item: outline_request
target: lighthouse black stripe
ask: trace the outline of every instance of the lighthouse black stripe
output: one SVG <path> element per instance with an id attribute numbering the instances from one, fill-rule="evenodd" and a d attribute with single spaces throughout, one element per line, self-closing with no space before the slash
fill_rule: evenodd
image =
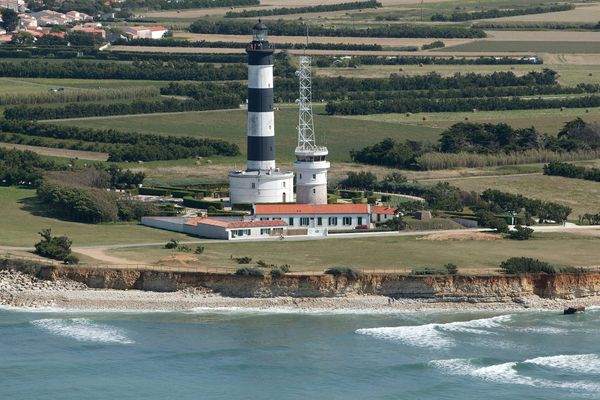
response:
<path id="1" fill-rule="evenodd" d="M 248 90 L 248 112 L 273 112 L 273 88 L 262 89 L 250 88 Z"/>
<path id="2" fill-rule="evenodd" d="M 247 159 L 253 161 L 270 161 L 275 160 L 275 136 L 269 136 L 265 137 L 263 136 L 247 136 L 247 146 L 248 154 Z"/>
<path id="3" fill-rule="evenodd" d="M 248 65 L 274 65 L 273 54 L 273 50 L 267 50 L 257 51 L 247 50 L 248 54 Z"/>

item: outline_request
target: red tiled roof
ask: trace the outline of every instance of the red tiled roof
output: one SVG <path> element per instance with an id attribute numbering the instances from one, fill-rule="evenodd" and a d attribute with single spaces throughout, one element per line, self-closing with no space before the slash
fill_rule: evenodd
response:
<path id="1" fill-rule="evenodd" d="M 379 206 L 372 206 L 371 209 L 372 214 L 374 214 L 395 215 L 396 213 L 396 209 L 394 208 Z"/>
<path id="2" fill-rule="evenodd" d="M 190 220 L 185 225 L 193 225 L 202 224 L 221 227 L 230 229 L 233 228 L 256 228 L 288 226 L 287 222 L 280 220 L 272 220 L 236 221 L 226 221 L 210 218 L 201 217 L 197 217 Z"/>
<path id="3" fill-rule="evenodd" d="M 369 214 L 369 204 L 326 204 L 318 205 L 296 204 L 257 204 L 255 207 L 255 211 L 256 215 L 272 215 L 305 214 L 311 215 L 312 214 Z"/>
<path id="4" fill-rule="evenodd" d="M 147 28 L 151 31 L 167 31 L 168 29 L 168 28 L 161 26 L 152 26 Z"/>

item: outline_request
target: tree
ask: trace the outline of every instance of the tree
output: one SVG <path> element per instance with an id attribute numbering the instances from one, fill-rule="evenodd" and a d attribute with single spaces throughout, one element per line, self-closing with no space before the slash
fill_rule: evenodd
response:
<path id="1" fill-rule="evenodd" d="M 0 26 L 4 28 L 8 32 L 14 31 L 17 27 L 19 18 L 17 13 L 13 10 L 5 8 L 0 9 L 0 14 L 2 18 L 2 22 L 0 22 Z"/>
<path id="2" fill-rule="evenodd" d="M 71 248 L 72 242 L 67 236 L 58 236 L 60 237 L 53 236 L 50 227 L 39 232 L 40 236 L 42 236 L 42 240 L 35 244 L 35 253 L 41 256 L 67 262 L 65 263 L 78 263 L 78 259 L 71 254 Z"/>
<path id="3" fill-rule="evenodd" d="M 339 183 L 344 187 L 350 188 L 365 189 L 372 189 L 377 183 L 377 177 L 373 173 L 369 172 L 362 171 L 357 173 L 355 172 L 348 172 L 347 177 Z"/>
<path id="4" fill-rule="evenodd" d="M 513 230 L 508 233 L 508 238 L 514 240 L 528 240 L 531 236 L 533 234 L 534 230 L 528 227 L 524 227 L 520 225 L 516 225 Z"/>
<path id="5" fill-rule="evenodd" d="M 35 40 L 34 36 L 31 33 L 27 32 L 18 32 L 12 36 L 10 43 L 17 46 L 30 46 L 34 44 Z"/>

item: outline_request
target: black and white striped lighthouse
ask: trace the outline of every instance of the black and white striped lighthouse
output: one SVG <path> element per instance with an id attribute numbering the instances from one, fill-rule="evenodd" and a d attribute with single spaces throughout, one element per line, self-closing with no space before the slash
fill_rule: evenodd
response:
<path id="1" fill-rule="evenodd" d="M 247 203 L 285 203 L 294 201 L 293 188 L 294 172 L 281 170 L 276 168 L 275 155 L 275 124 L 273 104 L 274 99 L 273 90 L 273 61 L 274 47 L 267 40 L 267 26 L 260 21 L 253 27 L 253 37 L 246 49 L 248 56 L 248 115 L 247 138 L 247 170 L 238 170 L 229 172 L 230 188 L 230 204 Z"/>
<path id="2" fill-rule="evenodd" d="M 274 46 L 268 42 L 267 34 L 268 30 L 266 25 L 259 20 L 253 28 L 253 35 L 252 42 L 245 48 L 248 55 L 248 115 L 247 138 L 247 167 L 248 171 L 257 170 L 270 170 L 275 169 L 275 140 L 273 100 L 273 60 Z"/>

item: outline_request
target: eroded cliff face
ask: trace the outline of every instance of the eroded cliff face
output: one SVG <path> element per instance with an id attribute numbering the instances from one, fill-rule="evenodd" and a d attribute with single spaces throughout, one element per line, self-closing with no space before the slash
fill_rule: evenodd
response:
<path id="1" fill-rule="evenodd" d="M 215 274 L 180 272 L 169 273 L 153 271 L 140 271 L 109 269 L 92 269 L 55 266 L 44 266 L 19 262 L 5 263 L 0 263 L 0 269 L 13 268 L 45 280 L 68 279 L 83 283 L 92 288 L 101 288 L 125 290 L 130 289 L 165 292 L 193 288 L 204 288 L 232 297 L 275 297 L 280 296 L 303 297 L 332 297 L 350 294 L 381 295 L 399 298 L 428 298 L 446 301 L 467 301 L 488 302 L 507 301 L 526 296 L 537 295 L 543 298 L 570 299 L 589 296 L 600 295 L 600 273 L 558 275 L 480 276 L 418 276 L 370 274 L 355 280 L 328 275 L 314 276 L 288 275 L 282 278 L 237 276 L 226 274 Z"/>

